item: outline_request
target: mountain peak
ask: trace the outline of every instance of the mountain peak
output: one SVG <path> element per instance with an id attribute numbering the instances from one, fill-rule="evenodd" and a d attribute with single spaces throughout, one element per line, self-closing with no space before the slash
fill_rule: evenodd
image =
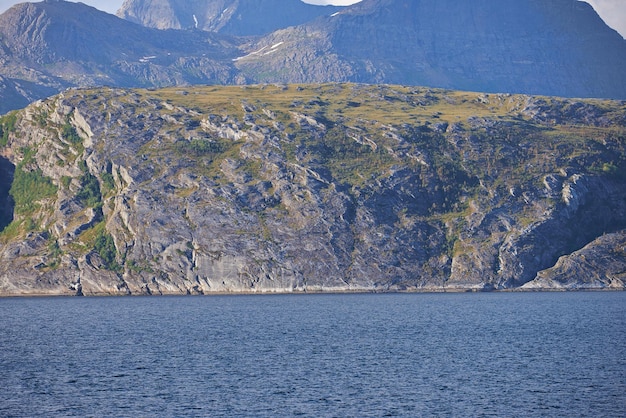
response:
<path id="1" fill-rule="evenodd" d="M 323 15 L 329 15 L 341 9 L 334 6 L 317 6 L 304 3 L 298 0 L 214 0 L 209 2 L 200 0 L 125 0 L 117 15 L 122 18 L 149 27 L 161 29 L 200 29 L 208 31 L 241 36 L 262 35 L 285 27 L 299 25 Z"/>
<path id="2" fill-rule="evenodd" d="M 364 0 L 333 16 L 323 18 L 302 26 L 275 33 L 249 47 L 252 53 L 282 42 L 280 50 L 269 54 L 251 54 L 236 63 L 244 73 L 267 74 L 260 82 L 309 82 L 328 81 L 328 69 L 335 70 L 336 81 L 355 81 L 369 83 L 392 83 L 421 85 L 477 91 L 523 93 L 583 97 L 626 98 L 626 41 L 606 25 L 587 3 L 569 0 L 541 1 L 499 0 L 478 0 L 463 2 L 452 0 Z"/>
<path id="3" fill-rule="evenodd" d="M 0 75 L 5 78 L 1 85 L 0 114 L 23 105 L 24 100 L 8 100 L 20 96 L 30 101 L 45 97 L 71 86 L 84 87 L 106 85 L 130 87 L 157 86 L 177 84 L 214 83 L 228 83 L 233 81 L 232 58 L 238 56 L 237 41 L 217 34 L 198 31 L 163 31 L 141 26 L 83 4 L 63 1 L 48 1 L 37 3 L 26 3 L 15 6 L 0 16 Z"/>

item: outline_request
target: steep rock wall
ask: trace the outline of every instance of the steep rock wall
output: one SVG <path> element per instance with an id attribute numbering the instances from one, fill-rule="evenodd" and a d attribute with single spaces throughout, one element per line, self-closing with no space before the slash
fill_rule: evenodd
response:
<path id="1" fill-rule="evenodd" d="M 10 194 L 16 200 L 12 220 L 0 234 L 0 291 L 4 294 L 174 294 L 228 292 L 357 291 L 451 291 L 531 288 L 621 288 L 622 251 L 603 256 L 606 272 L 597 271 L 592 282 L 578 276 L 587 270 L 562 266 L 578 265 L 584 246 L 618 245 L 626 225 L 624 103 L 468 93 L 407 87 L 328 84 L 305 86 L 212 87 L 150 91 L 105 89 L 70 91 L 20 112 L 11 127 L 4 118 L 1 125 L 10 131 L 1 155 L 16 168 Z"/>

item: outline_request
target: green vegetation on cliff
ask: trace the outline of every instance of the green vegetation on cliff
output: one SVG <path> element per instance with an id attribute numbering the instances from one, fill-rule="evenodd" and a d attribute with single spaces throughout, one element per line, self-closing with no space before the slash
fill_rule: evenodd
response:
<path id="1" fill-rule="evenodd" d="M 80 166 L 82 173 L 79 180 L 80 184 L 80 188 L 76 195 L 76 197 L 81 203 L 87 207 L 91 207 L 101 209 L 102 203 L 102 197 L 100 189 L 100 184 L 96 176 L 95 176 L 89 172 L 85 163 L 81 162 Z"/>
<path id="2" fill-rule="evenodd" d="M 15 202 L 15 214 L 20 215 L 31 214 L 38 206 L 38 202 L 44 199 L 49 198 L 56 197 L 57 187 L 52 183 L 50 178 L 43 176 L 41 170 L 37 169 L 33 171 L 23 171 L 19 166 L 15 173 L 10 193 Z"/>
<path id="3" fill-rule="evenodd" d="M 117 252 L 112 236 L 106 233 L 104 229 L 100 229 L 96 238 L 94 245 L 94 250 L 99 254 L 106 269 L 114 271 L 119 271 L 121 268 L 117 261 Z"/>
<path id="4" fill-rule="evenodd" d="M 15 125 L 17 121 L 17 112 L 13 111 L 1 117 L 0 118 L 0 147 L 3 147 L 7 145 L 8 141 L 9 134 L 15 130 Z"/>
<path id="5" fill-rule="evenodd" d="M 22 156 L 22 160 L 17 165 L 14 172 L 10 188 L 8 192 L 12 200 L 5 200 L 5 204 L 12 203 L 14 214 L 14 218 L 12 222 L 4 228 L 1 232 L 3 238 L 8 239 L 37 229 L 36 215 L 41 208 L 43 203 L 56 198 L 58 189 L 53 183 L 51 178 L 43 175 L 42 171 L 35 163 L 35 158 L 36 150 L 26 146 L 18 150 Z"/>

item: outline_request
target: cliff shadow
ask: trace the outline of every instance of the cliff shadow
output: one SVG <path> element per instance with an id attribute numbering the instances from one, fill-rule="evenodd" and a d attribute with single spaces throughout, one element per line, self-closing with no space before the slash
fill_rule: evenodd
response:
<path id="1" fill-rule="evenodd" d="M 2 232 L 13 220 L 14 209 L 15 205 L 12 197 L 9 193 L 14 179 L 15 167 L 9 160 L 3 157 L 0 157 L 0 232 Z"/>

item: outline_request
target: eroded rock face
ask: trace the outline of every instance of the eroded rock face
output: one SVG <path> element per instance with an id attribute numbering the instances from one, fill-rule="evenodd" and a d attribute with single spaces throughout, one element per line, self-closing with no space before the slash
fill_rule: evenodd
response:
<path id="1" fill-rule="evenodd" d="M 554 267 L 540 272 L 535 279 L 522 286 L 523 289 L 549 289 L 560 290 L 583 289 L 624 289 L 626 281 L 626 235 L 623 230 L 617 233 L 604 235 L 594 240 L 583 248 L 567 256 L 561 257 Z"/>
<path id="2" fill-rule="evenodd" d="M 0 294 L 197 294 L 215 292 L 407 291 L 482 290 L 524 288 L 623 288 L 621 241 L 626 224 L 624 105 L 618 102 L 582 102 L 588 109 L 589 124 L 547 121 L 536 111 L 546 100 L 527 96 L 487 95 L 405 87 L 328 84 L 305 86 L 212 87 L 148 91 L 107 89 L 69 91 L 19 112 L 1 154 L 15 168 L 14 185 L 29 179 L 32 193 L 14 187 L 15 204 L 13 220 L 0 235 Z M 580 260 L 589 257 L 587 248 L 600 249 L 613 245 L 618 249 L 596 258 L 593 276 Z M 580 102 L 550 98 L 551 113 L 561 113 Z"/>

